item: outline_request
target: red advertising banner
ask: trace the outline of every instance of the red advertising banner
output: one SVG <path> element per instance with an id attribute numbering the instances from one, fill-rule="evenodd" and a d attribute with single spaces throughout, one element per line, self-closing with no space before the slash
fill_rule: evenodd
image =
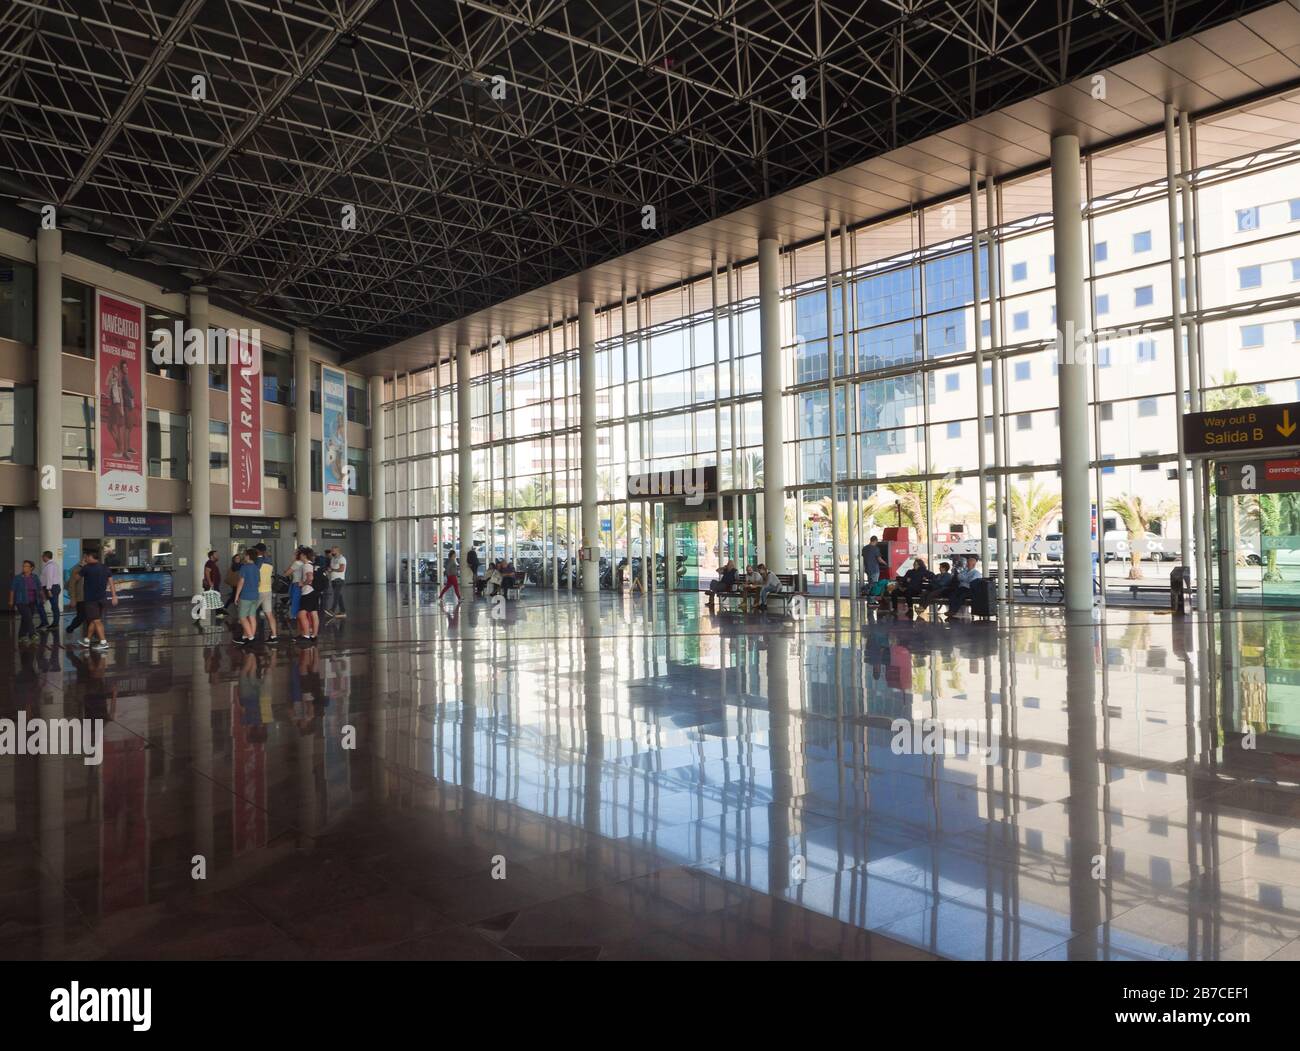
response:
<path id="1" fill-rule="evenodd" d="M 1280 483 L 1293 482 L 1300 486 L 1300 459 L 1268 461 L 1265 465 L 1265 480 L 1272 483 Z"/>
<path id="2" fill-rule="evenodd" d="M 143 510 L 147 508 L 147 482 L 144 459 L 145 436 L 144 432 L 145 384 L 143 328 L 144 314 L 142 304 L 96 290 L 96 342 L 97 398 L 96 406 L 97 502 L 99 507 L 114 510 Z"/>
<path id="3" fill-rule="evenodd" d="M 268 727 L 272 719 L 269 696 L 262 698 L 263 679 L 254 670 L 242 671 L 239 680 L 231 684 L 232 758 L 232 784 L 234 788 L 232 807 L 233 854 L 237 857 L 267 844 L 267 815 L 269 810 L 265 752 Z"/>
<path id="4" fill-rule="evenodd" d="M 230 330 L 227 339 L 227 353 L 229 366 L 230 514 L 262 516 L 263 508 L 262 395 L 262 357 L 259 339 L 255 332 Z"/>

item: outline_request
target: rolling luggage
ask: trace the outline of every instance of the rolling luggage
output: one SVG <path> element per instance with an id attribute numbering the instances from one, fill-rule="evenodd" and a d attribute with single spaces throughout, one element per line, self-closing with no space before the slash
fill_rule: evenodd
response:
<path id="1" fill-rule="evenodd" d="M 994 615 L 995 600 L 991 584 L 987 579 L 981 579 L 973 582 L 970 590 L 971 594 L 970 605 L 972 617 L 983 618 L 988 618 Z"/>

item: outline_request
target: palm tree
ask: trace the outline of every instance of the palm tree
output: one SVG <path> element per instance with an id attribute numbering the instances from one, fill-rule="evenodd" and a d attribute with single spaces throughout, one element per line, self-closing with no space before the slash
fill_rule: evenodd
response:
<path id="1" fill-rule="evenodd" d="M 931 516 L 936 519 L 947 517 L 951 514 L 956 485 L 952 479 L 945 477 L 928 483 L 923 481 L 889 481 L 884 487 L 896 499 L 903 518 L 915 530 L 918 544 L 925 544 L 929 533 L 926 511 L 926 485 L 930 486 L 929 508 Z M 884 508 L 887 515 L 889 505 L 886 500 Z"/>
<path id="2" fill-rule="evenodd" d="M 1117 515 L 1124 524 L 1129 536 L 1131 565 L 1129 578 L 1134 580 L 1143 578 L 1141 562 L 1142 549 L 1137 542 L 1143 540 L 1153 524 L 1158 522 L 1171 512 L 1171 506 L 1166 502 L 1147 503 L 1140 495 L 1125 494 L 1107 501 L 1106 509 Z"/>
<path id="3" fill-rule="evenodd" d="M 1267 395 L 1259 392 L 1254 385 L 1238 385 L 1238 373 L 1234 370 L 1226 369 L 1219 380 L 1211 379 L 1211 385 L 1221 389 L 1207 391 L 1204 397 L 1204 407 L 1206 411 L 1216 412 L 1267 405 L 1271 402 Z"/>
<path id="4" fill-rule="evenodd" d="M 1207 411 L 1228 411 L 1270 404 L 1270 398 L 1252 385 L 1238 385 L 1238 375 L 1235 370 L 1225 369 L 1220 379 L 1210 381 L 1221 389 L 1206 392 L 1203 405 Z M 1243 524 L 1255 529 L 1262 538 L 1269 527 L 1276 525 L 1277 498 L 1270 495 L 1246 495 L 1241 498 L 1238 515 L 1229 515 L 1229 525 L 1232 535 L 1226 539 L 1234 551 L 1240 551 L 1238 540 Z M 1264 581 L 1276 581 L 1280 576 L 1277 569 L 1277 551 L 1270 551 L 1263 577 Z M 1211 493 L 1217 492 L 1217 482 L 1211 478 Z M 1244 555 L 1238 554 L 1238 564 L 1245 564 Z"/>
<path id="5" fill-rule="evenodd" d="M 1060 492 L 1053 492 L 1036 479 L 1032 479 L 1024 489 L 1011 485 L 1010 498 L 1011 530 L 1014 539 L 1020 546 L 1020 555 L 1015 558 L 1019 563 L 1030 547 L 1046 529 L 1049 523 L 1061 513 L 1062 499 Z M 990 508 L 996 513 L 996 504 L 990 504 Z"/>

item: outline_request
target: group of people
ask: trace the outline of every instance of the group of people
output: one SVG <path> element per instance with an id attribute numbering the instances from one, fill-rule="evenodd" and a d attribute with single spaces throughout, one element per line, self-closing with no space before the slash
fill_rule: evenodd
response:
<path id="1" fill-rule="evenodd" d="M 742 593 L 747 590 L 758 592 L 757 610 L 766 610 L 768 598 L 772 594 L 780 591 L 782 583 L 779 575 L 762 563 L 750 563 L 742 577 L 734 559 L 729 559 L 719 570 L 719 576 L 710 583 L 707 593 L 707 604 L 710 610 L 714 609 L 716 600 L 719 595 L 731 593 L 739 589 Z"/>
<path id="2" fill-rule="evenodd" d="M 524 584 L 525 576 L 510 560 L 502 558 L 489 563 L 486 572 L 480 577 L 482 562 L 476 550 L 472 545 L 466 555 L 466 561 L 472 577 L 475 596 L 504 594 Z M 444 560 L 443 569 L 444 581 L 437 600 L 441 602 L 448 591 L 453 591 L 458 605 L 462 598 L 459 577 L 459 564 L 454 549 L 449 549 Z"/>
<path id="3" fill-rule="evenodd" d="M 297 623 L 299 641 L 312 641 L 318 637 L 321 616 L 346 617 L 343 594 L 348 563 L 340 548 L 334 547 L 318 555 L 309 545 L 296 548 L 293 560 L 280 575 L 288 582 L 290 619 Z M 225 608 L 234 607 L 243 635 L 234 641 L 241 644 L 251 643 L 257 638 L 259 614 L 266 618 L 269 642 L 279 641 L 279 630 L 274 606 L 275 570 L 265 543 L 260 543 L 236 555 L 226 579 L 232 590 Z M 204 571 L 204 589 L 219 590 L 220 568 L 216 551 L 210 551 Z"/>
<path id="4" fill-rule="evenodd" d="M 931 571 L 922 558 L 916 556 L 910 569 L 879 595 L 878 609 L 885 610 L 891 607 L 895 615 L 904 610 L 909 617 L 913 614 L 914 603 L 919 605 L 923 613 L 940 600 L 947 603 L 949 617 L 957 617 L 971 603 L 973 587 L 983 577 L 978 567 L 979 558 L 975 554 L 958 558 L 958 567 L 954 570 L 949 562 L 941 562 L 938 574 Z"/>
<path id="5" fill-rule="evenodd" d="M 33 561 L 25 560 L 11 581 L 9 605 L 20 617 L 18 637 L 23 644 L 40 639 L 40 631 L 51 631 L 57 635 L 62 630 L 62 568 L 50 550 L 42 552 L 39 575 Z M 101 562 L 99 549 L 90 548 L 85 551 L 69 576 L 69 596 L 74 603 L 75 617 L 66 628 L 70 632 L 84 625 L 84 632 L 78 643 L 85 648 L 108 649 L 103 619 L 105 606 L 118 604 L 117 587 L 110 568 Z M 34 621 L 38 612 L 40 617 L 39 630 Z"/>

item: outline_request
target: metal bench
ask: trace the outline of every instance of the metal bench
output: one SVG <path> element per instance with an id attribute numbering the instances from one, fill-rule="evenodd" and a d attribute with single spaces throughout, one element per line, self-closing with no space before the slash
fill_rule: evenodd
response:
<path id="1" fill-rule="evenodd" d="M 781 582 L 781 590 L 770 593 L 768 597 L 769 604 L 773 599 L 780 600 L 788 612 L 790 602 L 795 596 L 803 594 L 806 590 L 806 575 L 802 577 L 793 573 L 779 573 L 778 577 Z"/>

